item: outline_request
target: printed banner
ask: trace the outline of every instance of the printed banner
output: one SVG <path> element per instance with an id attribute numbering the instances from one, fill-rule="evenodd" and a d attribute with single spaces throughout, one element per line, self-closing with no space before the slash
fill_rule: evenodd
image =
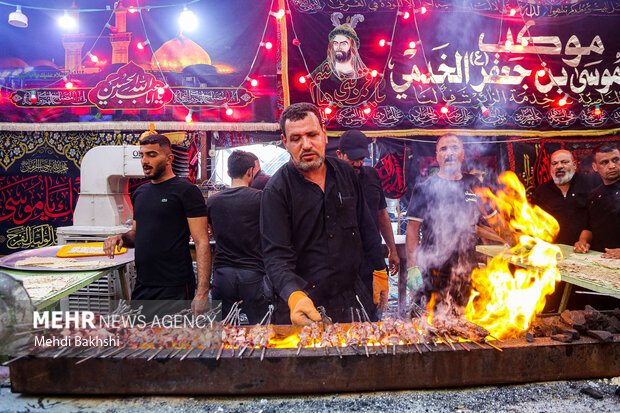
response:
<path id="1" fill-rule="evenodd" d="M 161 5 L 130 14 L 119 2 L 116 10 L 104 10 L 105 6 L 98 3 L 102 11 L 83 13 L 75 12 L 69 13 L 78 21 L 78 29 L 67 32 L 60 28 L 50 12 L 31 9 L 26 9 L 31 24 L 26 28 L 18 28 L 5 24 L 0 26 L 0 37 L 3 41 L 0 60 L 0 122 L 74 122 L 78 121 L 149 120 L 179 121 L 185 118 L 191 108 L 193 121 L 273 122 L 280 106 L 282 87 L 278 93 L 278 71 L 280 55 L 277 50 L 277 20 L 269 14 L 272 1 L 256 1 L 248 8 L 246 0 L 231 0 L 224 2 L 195 2 L 189 7 L 200 23 L 195 31 L 179 26 L 177 19 L 184 6 L 165 7 Z M 62 6 L 50 1 L 49 7 Z M 271 48 L 264 46 L 269 41 Z"/>
<path id="2" fill-rule="evenodd" d="M 416 128 L 525 129 L 550 129 L 617 128 L 620 124 L 620 67 L 617 55 L 620 49 L 617 27 L 617 2 L 598 2 L 596 7 L 610 7 L 608 15 L 551 13 L 560 6 L 523 7 L 523 14 L 497 13 L 498 2 L 466 2 L 466 8 L 457 7 L 451 2 L 416 2 L 415 9 L 408 1 L 321 1 L 291 0 L 291 30 L 296 36 L 289 39 L 289 70 L 291 77 L 291 101 L 311 101 L 327 109 L 324 116 L 329 128 L 400 129 Z M 427 12 L 421 13 L 420 4 L 429 4 Z"/>

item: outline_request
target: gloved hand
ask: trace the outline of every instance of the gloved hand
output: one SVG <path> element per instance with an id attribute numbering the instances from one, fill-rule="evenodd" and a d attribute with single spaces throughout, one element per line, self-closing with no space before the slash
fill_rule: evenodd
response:
<path id="1" fill-rule="evenodd" d="M 379 310 L 384 310 L 387 304 L 389 287 L 388 286 L 388 277 L 387 273 L 384 269 L 383 271 L 373 271 L 373 301 Z"/>
<path id="2" fill-rule="evenodd" d="M 407 287 L 412 291 L 416 291 L 421 287 L 423 283 L 423 279 L 420 270 L 418 266 L 414 266 L 407 269 Z"/>
<path id="3" fill-rule="evenodd" d="M 295 291 L 290 296 L 288 300 L 288 305 L 290 309 L 290 318 L 293 325 L 309 325 L 314 321 L 321 321 L 321 316 L 316 309 L 311 299 L 302 291 Z"/>

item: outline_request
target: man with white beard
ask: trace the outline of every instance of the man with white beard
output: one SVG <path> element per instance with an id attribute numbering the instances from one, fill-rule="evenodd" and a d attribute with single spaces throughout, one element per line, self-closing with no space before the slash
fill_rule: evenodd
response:
<path id="1" fill-rule="evenodd" d="M 601 184 L 601 178 L 596 174 L 585 175 L 576 172 L 577 164 L 571 152 L 564 150 L 557 150 L 551 154 L 549 167 L 552 179 L 536 187 L 533 196 L 532 202 L 540 207 L 550 214 L 558 221 L 560 229 L 554 243 L 572 245 L 578 241 L 580 233 L 585 227 L 586 223 L 588 194 L 596 187 Z"/>

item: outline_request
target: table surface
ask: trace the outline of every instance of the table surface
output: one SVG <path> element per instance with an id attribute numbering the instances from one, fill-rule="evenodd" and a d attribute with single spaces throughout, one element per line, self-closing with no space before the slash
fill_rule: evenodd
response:
<path id="1" fill-rule="evenodd" d="M 30 277 L 45 276 L 62 276 L 66 275 L 75 276 L 76 280 L 61 290 L 55 291 L 40 299 L 36 300 L 32 300 L 37 311 L 42 310 L 55 304 L 63 298 L 73 293 L 117 269 L 126 264 L 122 264 L 116 266 L 103 269 L 86 271 L 72 271 L 68 272 L 50 271 L 26 271 L 4 268 L 0 268 L 1 271 L 19 280 Z"/>
<path id="2" fill-rule="evenodd" d="M 620 294 L 620 290 L 606 284 L 593 282 L 589 280 L 585 280 L 566 273 L 566 272 L 559 269 L 562 281 L 588 289 L 596 292 L 610 294 Z M 480 245 L 475 248 L 480 253 L 490 256 L 496 256 L 504 251 L 508 252 L 508 248 L 500 245 Z M 572 246 L 561 244 L 557 244 L 561 251 L 564 257 L 569 257 L 574 251 Z M 585 261 L 579 260 L 579 257 L 570 257 L 570 259 L 585 264 L 583 265 L 594 266 L 592 263 Z M 589 250 L 584 256 L 588 255 L 593 256 L 601 255 L 601 252 Z"/>

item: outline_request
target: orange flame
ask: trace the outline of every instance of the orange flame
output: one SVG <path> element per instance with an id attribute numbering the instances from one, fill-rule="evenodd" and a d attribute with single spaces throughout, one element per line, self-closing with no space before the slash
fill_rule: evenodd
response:
<path id="1" fill-rule="evenodd" d="M 496 206 L 503 224 L 519 237 L 517 245 L 511 249 L 509 254 L 501 254 L 493 258 L 485 268 L 475 269 L 472 274 L 473 289 L 465 313 L 467 319 L 487 329 L 494 336 L 500 338 L 514 337 L 528 328 L 536 312 L 540 312 L 544 308 L 546 297 L 554 291 L 556 282 L 561 278 L 556 266 L 561 253 L 557 246 L 550 244 L 559 229 L 557 221 L 551 216 L 537 206 L 532 207 L 527 203 L 525 189 L 515 174 L 510 171 L 500 175 L 499 182 L 505 187 L 494 194 L 487 188 L 479 193 L 483 200 Z"/>

